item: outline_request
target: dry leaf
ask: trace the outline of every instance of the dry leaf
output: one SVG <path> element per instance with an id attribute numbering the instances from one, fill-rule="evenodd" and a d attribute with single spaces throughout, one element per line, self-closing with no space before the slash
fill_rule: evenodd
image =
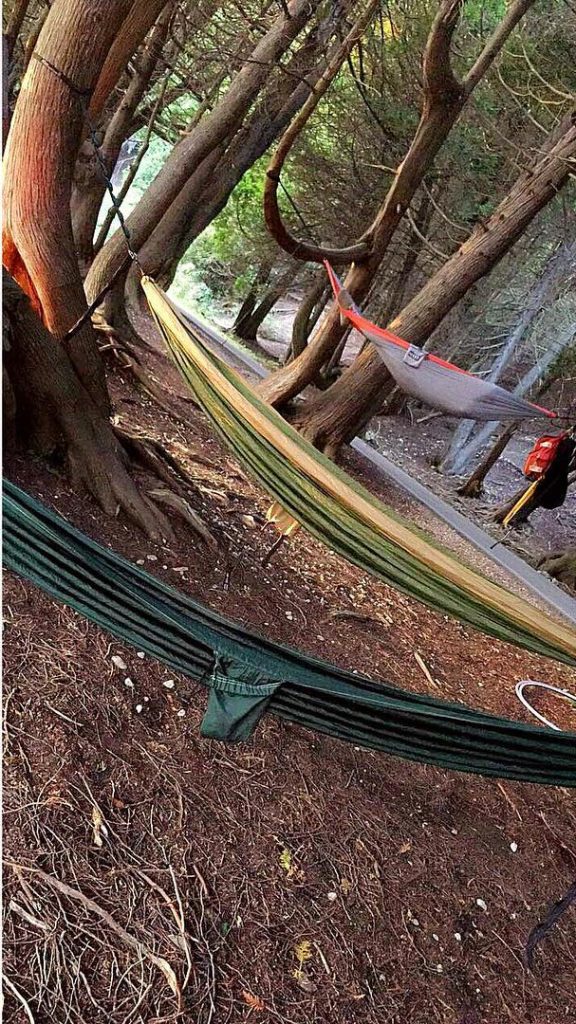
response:
<path id="1" fill-rule="evenodd" d="M 97 806 L 93 806 L 92 812 L 93 834 L 93 840 L 95 845 L 100 848 L 103 846 L 103 842 L 102 835 L 107 836 L 107 829 L 103 822 L 103 818 L 100 810 Z"/>
<path id="2" fill-rule="evenodd" d="M 264 1011 L 266 1009 L 264 1001 L 260 997 L 256 996 L 245 990 L 242 990 L 242 995 L 245 1002 L 250 1008 L 252 1010 L 260 1012 Z"/>
<path id="3" fill-rule="evenodd" d="M 293 868 L 292 867 L 292 853 L 288 848 L 284 848 L 280 856 L 280 863 L 281 867 L 285 870 L 289 876 Z"/>
<path id="4" fill-rule="evenodd" d="M 309 940 L 303 940 L 294 947 L 294 952 L 296 956 L 298 964 L 297 968 L 294 970 L 293 975 L 298 981 L 301 981 L 303 977 L 303 965 L 311 959 L 312 955 L 311 944 Z"/>
<path id="5" fill-rule="evenodd" d="M 298 986 L 304 991 L 308 993 L 313 993 L 317 991 L 317 986 L 307 974 L 305 971 L 294 972 L 294 973 Z"/>

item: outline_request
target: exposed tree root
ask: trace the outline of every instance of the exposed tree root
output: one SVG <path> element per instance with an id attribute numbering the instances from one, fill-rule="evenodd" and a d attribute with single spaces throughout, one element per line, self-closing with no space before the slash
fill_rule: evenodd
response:
<path id="1" fill-rule="evenodd" d="M 124 370 L 132 374 L 144 390 L 158 405 L 172 417 L 182 423 L 186 422 L 176 407 L 169 402 L 166 395 L 166 390 L 142 364 L 139 354 L 132 341 L 127 339 L 122 332 L 108 323 L 101 313 L 93 318 L 94 326 L 99 333 L 105 336 L 106 340 L 100 347 L 100 352 L 104 354 L 110 352 Z M 189 395 L 177 393 L 178 399 L 192 405 L 196 406 L 194 399 Z M 142 339 L 142 346 L 150 347 Z"/>
<path id="2" fill-rule="evenodd" d="M 199 526 L 182 496 L 170 504 L 164 495 L 142 493 L 130 475 L 130 464 L 136 462 L 154 475 L 154 486 L 158 483 L 191 487 L 194 483 L 181 467 L 156 442 L 116 429 L 97 407 L 80 381 L 62 346 L 57 343 L 34 313 L 28 300 L 16 283 L 4 274 L 4 307 L 10 331 L 5 361 L 7 376 L 15 400 L 14 423 L 15 439 L 45 455 L 58 455 L 66 466 L 75 487 L 84 487 L 98 502 L 107 514 L 116 516 L 121 510 L 154 541 L 161 542 L 174 537 L 169 521 L 157 504 L 168 505 L 183 517 L 207 543 L 214 544 L 207 528 Z"/>
<path id="3" fill-rule="evenodd" d="M 201 539 L 204 543 L 214 551 L 218 549 L 218 541 L 206 526 L 201 518 L 183 497 L 166 488 L 156 488 L 147 492 L 157 503 L 161 503 L 178 514 L 192 529 Z"/>
<path id="4" fill-rule="evenodd" d="M 546 572 L 572 590 L 576 592 L 576 548 L 572 547 L 564 550 L 551 552 L 542 557 L 538 564 L 538 568 Z"/>
<path id="5" fill-rule="evenodd" d="M 219 544 L 198 513 L 192 508 L 187 499 L 187 495 L 191 491 L 198 493 L 199 489 L 196 483 L 183 467 L 160 442 L 150 436 L 134 432 L 115 423 L 114 432 L 135 464 L 153 474 L 159 483 L 167 486 L 157 486 L 147 491 L 148 496 L 157 504 L 163 505 L 177 513 L 210 548 L 216 550 Z"/>

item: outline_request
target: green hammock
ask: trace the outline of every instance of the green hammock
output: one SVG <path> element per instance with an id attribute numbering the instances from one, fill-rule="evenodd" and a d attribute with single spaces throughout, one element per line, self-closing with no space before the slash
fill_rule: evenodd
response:
<path id="1" fill-rule="evenodd" d="M 232 741 L 248 738 L 265 709 L 276 716 L 355 744 L 446 768 L 505 778 L 551 785 L 576 787 L 576 735 L 537 728 L 362 678 L 287 647 L 273 643 L 224 618 L 172 588 L 70 526 L 64 519 L 5 480 L 3 484 L 3 553 L 5 566 L 127 643 L 209 687 L 208 706 L 202 728 L 202 735 Z"/>
<path id="2" fill-rule="evenodd" d="M 291 518 L 352 563 L 438 611 L 444 612 L 490 635 L 574 666 L 576 662 L 576 631 L 570 626 L 553 621 L 550 617 L 461 563 L 387 508 L 304 439 L 276 411 L 261 401 L 249 385 L 210 350 L 209 341 L 218 340 L 218 334 L 197 320 L 191 324 L 184 321 L 178 311 L 149 277 L 141 281 L 150 307 L 176 365 L 221 437 L 239 460 Z"/>

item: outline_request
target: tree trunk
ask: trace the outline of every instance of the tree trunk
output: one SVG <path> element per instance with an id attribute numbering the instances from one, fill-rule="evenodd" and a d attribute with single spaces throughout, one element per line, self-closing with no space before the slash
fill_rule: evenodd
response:
<path id="1" fill-rule="evenodd" d="M 491 517 L 494 522 L 501 524 L 509 513 L 525 492 L 529 484 L 527 482 L 500 506 L 496 508 Z M 533 499 L 528 500 L 524 506 L 515 516 L 512 524 L 516 526 L 527 522 L 530 516 L 539 506 L 538 496 L 536 494 Z"/>
<path id="2" fill-rule="evenodd" d="M 148 88 L 167 35 L 174 5 L 163 0 L 160 6 L 165 8 L 153 29 L 137 67 L 108 124 L 100 150 L 100 155 L 111 175 L 122 147 L 130 131 L 136 109 Z M 77 157 L 71 201 L 72 222 L 76 248 L 83 277 L 87 274 L 93 258 L 93 241 L 99 213 L 106 190 L 106 184 L 90 137 L 83 144 Z M 135 5 L 146 8 L 147 16 L 143 21 L 132 23 L 136 34 L 132 39 L 132 53 L 137 49 L 149 28 L 148 5 Z M 126 30 L 123 37 L 125 49 L 128 45 Z M 103 84 L 99 79 L 98 88 L 103 89 Z M 104 79 L 109 82 L 109 74 Z"/>
<path id="3" fill-rule="evenodd" d="M 2 153 L 4 151 L 9 129 L 11 116 L 10 109 L 10 93 L 9 89 L 10 59 L 8 44 L 6 39 L 3 35 L 2 42 Z"/>
<path id="4" fill-rule="evenodd" d="M 8 19 L 3 36 L 6 42 L 8 59 L 11 60 L 15 45 L 27 13 L 28 8 L 30 5 L 30 0 L 15 0 L 10 16 Z"/>
<path id="5" fill-rule="evenodd" d="M 328 295 L 325 274 L 322 270 L 316 273 L 315 279 L 308 290 L 304 295 L 299 306 L 292 325 L 291 343 L 284 361 L 285 365 L 298 356 L 306 347 L 311 332 L 321 313 L 323 307 L 322 300 L 326 301 Z"/>
<path id="6" fill-rule="evenodd" d="M 547 261 L 525 298 L 522 312 L 515 326 L 508 336 L 492 365 L 485 380 L 497 383 L 517 351 L 520 345 L 553 292 L 558 289 L 558 284 L 565 276 L 567 268 L 575 266 L 576 252 L 576 243 L 570 245 L 561 244 Z M 441 465 L 441 471 L 458 475 L 470 460 L 466 445 L 475 425 L 474 420 L 465 420 L 460 423 L 455 432 L 447 454 Z"/>
<path id="7" fill-rule="evenodd" d="M 70 214 L 72 171 L 84 123 L 83 96 L 93 87 L 106 54 L 130 5 L 130 0 L 118 0 L 104 20 L 99 0 L 55 0 L 40 35 L 37 46 L 38 53 L 66 76 L 64 80 L 42 61 L 32 60 L 26 73 L 12 120 L 5 161 L 5 181 L 4 264 L 29 297 L 51 334 L 61 339 L 86 311 L 86 301 L 75 255 Z M 108 410 L 108 399 L 102 365 L 91 325 L 87 322 L 66 346 L 77 373 L 86 389 L 101 410 Z"/>
<path id="8" fill-rule="evenodd" d="M 127 470 L 125 455 L 112 430 L 109 420 L 98 408 L 76 374 L 64 350 L 49 333 L 33 311 L 27 298 L 17 284 L 4 271 L 3 276 L 3 307 L 10 331 L 10 347 L 5 356 L 5 365 L 14 398 L 14 413 L 16 437 L 20 443 L 44 456 L 60 454 L 67 467 L 74 485 L 85 489 L 96 498 L 107 514 L 116 515 L 120 507 L 156 541 L 170 535 L 170 525 L 137 490 Z"/>
<path id="9" fill-rule="evenodd" d="M 35 443 L 45 448 L 56 445 L 59 431 L 64 438 L 68 463 L 75 481 L 83 481 L 111 515 L 122 509 L 154 539 L 171 536 L 169 524 L 145 496 L 141 496 L 126 469 L 124 454 L 109 423 L 109 399 L 94 330 L 88 319 L 67 341 L 66 334 L 88 311 L 74 250 L 70 210 L 70 195 L 74 162 L 84 123 L 84 95 L 92 88 L 108 49 L 130 5 L 130 0 L 117 0 L 103 19 L 100 0 L 54 0 L 38 41 L 38 52 L 44 59 L 31 61 L 18 98 L 7 147 L 5 183 L 4 264 L 17 281 L 7 281 L 8 300 L 14 323 L 14 352 L 12 387 L 21 408 L 20 421 Z"/>
<path id="10" fill-rule="evenodd" d="M 321 72 L 328 32 L 334 31 L 338 25 L 330 18 L 312 29 L 307 38 L 288 63 L 283 73 L 274 77 L 263 92 L 255 109 L 242 128 L 215 148 L 188 180 L 144 245 L 140 248 L 139 257 L 146 272 L 165 288 L 171 283 L 179 261 L 196 238 L 224 207 L 233 190 L 244 174 L 263 154 L 305 101 Z M 347 0 L 342 6 L 344 14 L 349 4 Z"/>
<path id="11" fill-rule="evenodd" d="M 141 249 L 174 200 L 205 158 L 225 139 L 237 130 L 269 74 L 271 65 L 275 64 L 297 36 L 311 15 L 309 0 L 290 0 L 287 10 L 289 17 L 283 12 L 256 46 L 250 57 L 232 80 L 229 89 L 214 109 L 201 120 L 192 134 L 177 145 L 129 218 L 128 223 L 135 250 Z M 122 265 L 125 259 L 125 245 L 122 233 L 116 232 L 95 260 L 86 281 L 86 287 L 90 299 L 94 298 Z"/>
<path id="12" fill-rule="evenodd" d="M 164 7 L 171 4 L 171 0 L 147 0 L 143 2 L 136 0 L 129 9 L 119 31 L 115 33 L 90 100 L 89 115 L 92 122 L 97 122 L 113 90 L 118 83 L 129 61 L 154 24 Z"/>
<path id="13" fill-rule="evenodd" d="M 390 325 L 392 331 L 414 345 L 422 345 L 446 315 L 476 281 L 488 273 L 517 240 L 539 211 L 558 193 L 570 175 L 576 153 L 576 115 L 569 115 L 549 138 L 543 148 L 543 154 L 532 169 L 522 174 L 488 220 L 478 225 L 469 238 L 460 248 L 433 276 Z M 307 437 L 332 453 L 355 435 L 369 420 L 379 405 L 382 387 L 391 378 L 372 345 L 367 347 L 354 363 L 328 391 L 308 402 L 299 414 L 298 422 Z M 269 391 L 259 387 L 269 398 Z"/>
<path id="14" fill-rule="evenodd" d="M 431 222 L 434 210 L 429 191 L 423 191 L 414 218 L 414 227 L 410 227 L 406 244 L 406 251 L 399 271 L 393 286 L 389 289 L 383 308 L 379 311 L 378 322 L 387 323 L 401 310 L 408 288 L 411 276 L 415 268 L 424 245 L 424 241 Z"/>
<path id="15" fill-rule="evenodd" d="M 244 336 L 240 332 L 254 311 L 257 301 L 260 288 L 266 285 L 269 280 L 273 265 L 273 258 L 267 255 L 261 262 L 253 281 L 241 305 L 231 329 L 236 334 L 240 337 Z"/>
<path id="16" fill-rule="evenodd" d="M 285 270 L 278 278 L 276 282 L 266 291 L 250 315 L 245 317 L 241 325 L 234 330 L 237 336 L 248 343 L 257 343 L 257 333 L 263 322 L 275 305 L 294 281 L 299 271 L 300 267 L 292 265 Z"/>
<path id="17" fill-rule="evenodd" d="M 494 444 L 468 479 L 458 489 L 458 494 L 469 498 L 477 497 L 482 493 L 484 481 L 489 472 L 503 453 L 509 442 L 517 431 L 520 425 L 520 420 L 511 423 L 502 431 Z"/>
<path id="18" fill-rule="evenodd" d="M 369 240 L 371 253 L 367 260 L 352 265 L 343 284 L 356 302 L 361 303 L 366 296 L 397 228 L 410 205 L 417 190 L 433 163 L 474 89 L 485 73 L 513 29 L 534 0 L 515 0 L 463 82 L 457 81 L 451 69 L 450 52 L 452 38 L 462 5 L 459 0 L 443 0 L 428 38 L 423 61 L 424 93 L 422 114 L 417 131 L 407 154 L 398 168 L 383 205 L 362 240 Z M 337 346 L 345 330 L 335 303 L 320 329 L 302 354 L 294 361 L 269 376 L 260 387 L 262 397 L 272 405 L 280 405 L 295 397 L 314 380 Z"/>
<path id="19" fill-rule="evenodd" d="M 549 348 L 523 376 L 513 390 L 514 395 L 522 397 L 530 394 L 533 387 L 539 380 L 543 382 L 536 393 L 535 398 L 544 394 L 554 380 L 559 360 L 563 352 L 573 344 L 576 336 L 576 321 L 567 325 L 560 335 L 556 336 Z M 478 452 L 482 450 L 489 441 L 498 424 L 497 422 L 490 422 L 483 425 L 454 463 L 453 473 L 462 472 Z"/>

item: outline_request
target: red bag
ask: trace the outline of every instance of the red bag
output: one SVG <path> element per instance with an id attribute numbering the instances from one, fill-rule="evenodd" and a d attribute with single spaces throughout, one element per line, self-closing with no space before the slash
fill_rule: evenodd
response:
<path id="1" fill-rule="evenodd" d="M 556 435 L 544 435 L 537 440 L 528 455 L 525 462 L 523 471 L 525 476 L 530 479 L 537 480 L 546 472 L 554 460 L 556 456 L 561 441 L 567 436 L 566 432 Z"/>

